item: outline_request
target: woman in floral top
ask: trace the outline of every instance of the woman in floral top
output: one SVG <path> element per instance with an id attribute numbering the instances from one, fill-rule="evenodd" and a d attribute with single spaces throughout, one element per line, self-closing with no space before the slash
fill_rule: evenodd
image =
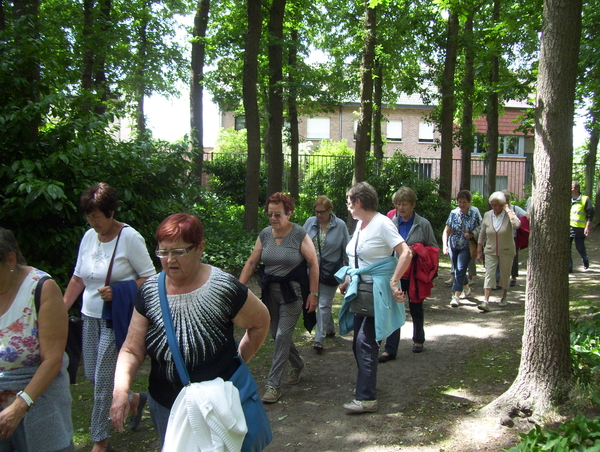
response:
<path id="1" fill-rule="evenodd" d="M 38 282 L 48 274 L 27 265 L 11 231 L 0 227 L 0 450 L 48 452 L 53 451 L 73 451 L 71 413 L 71 398 L 69 390 L 69 380 L 66 368 L 68 360 L 63 360 L 67 336 L 68 322 L 67 310 L 62 300 L 62 293 L 53 280 L 44 281 L 38 306 L 36 306 L 35 293 Z"/>
<path id="2" fill-rule="evenodd" d="M 461 190 L 457 195 L 457 199 L 458 207 L 450 212 L 443 234 L 443 253 L 446 255 L 450 254 L 454 276 L 452 288 L 453 293 L 450 304 L 453 308 L 460 306 L 460 297 L 462 291 L 466 297 L 470 296 L 471 291 L 466 274 L 468 265 L 471 259 L 469 241 L 474 239 L 478 233 L 481 226 L 481 221 L 476 209 L 471 206 L 472 194 L 467 190 Z"/>

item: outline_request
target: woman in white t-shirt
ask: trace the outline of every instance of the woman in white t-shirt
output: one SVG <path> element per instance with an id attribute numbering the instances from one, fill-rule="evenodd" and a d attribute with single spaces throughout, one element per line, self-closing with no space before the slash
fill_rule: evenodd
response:
<path id="1" fill-rule="evenodd" d="M 399 304 L 407 300 L 398 283 L 410 264 L 412 252 L 390 219 L 378 212 L 378 198 L 375 189 L 366 182 L 359 182 L 346 192 L 348 209 L 353 217 L 358 220 L 354 234 L 346 248 L 350 267 L 345 267 L 346 279 L 340 286 L 340 292 L 346 295 L 340 312 L 340 332 L 345 335 L 348 313 L 353 313 L 351 293 L 356 287 L 359 291 L 372 293 L 373 315 L 355 313 L 352 320 L 354 329 L 353 350 L 358 368 L 354 400 L 343 407 L 351 413 L 376 412 L 378 408 L 376 383 L 379 346 L 382 340 L 404 324 L 405 316 L 405 307 Z M 398 258 L 391 255 L 396 251 Z"/>
<path id="2" fill-rule="evenodd" d="M 83 357 L 86 378 L 94 384 L 94 403 L 91 422 L 91 436 L 94 443 L 92 452 L 103 452 L 109 449 L 109 436 L 111 425 L 109 417 L 118 349 L 112 324 L 118 322 L 115 318 L 112 322 L 103 317 L 103 308 L 107 302 L 112 303 L 111 310 L 114 316 L 115 303 L 126 303 L 123 299 L 112 298 L 115 292 L 122 293 L 122 288 L 126 285 L 133 286 L 133 294 L 146 279 L 156 273 L 142 236 L 132 228 L 114 218 L 119 202 L 114 189 L 105 183 L 99 183 L 85 190 L 81 197 L 80 206 L 92 228 L 86 232 L 81 242 L 75 269 L 64 295 L 64 301 L 68 310 L 83 291 L 82 315 L 83 321 Z M 142 413 L 147 397 L 144 393 L 136 393 L 131 395 L 132 417 L 129 427 L 135 430 L 141 419 Z M 105 281 L 112 262 L 109 286 Z"/>

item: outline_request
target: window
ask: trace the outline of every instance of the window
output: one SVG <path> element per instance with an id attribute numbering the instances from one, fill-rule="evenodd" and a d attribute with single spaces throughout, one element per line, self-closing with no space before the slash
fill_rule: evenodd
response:
<path id="1" fill-rule="evenodd" d="M 307 140 L 322 140 L 330 138 L 330 118 L 308 118 L 307 123 Z"/>
<path id="2" fill-rule="evenodd" d="M 419 125 L 419 142 L 433 142 L 434 140 L 434 128 L 433 124 L 426 122 L 420 122 Z"/>
<path id="3" fill-rule="evenodd" d="M 398 142 L 402 141 L 402 121 L 398 121 L 390 120 L 387 124 L 387 137 L 388 141 L 393 141 Z"/>
<path id="4" fill-rule="evenodd" d="M 245 123 L 245 116 L 239 116 L 235 117 L 235 124 L 234 126 L 236 131 L 238 131 L 242 130 L 246 128 Z"/>
<path id="5" fill-rule="evenodd" d="M 413 165 L 412 166 L 413 172 L 417 173 L 420 180 L 431 179 L 432 177 L 432 164 L 428 163 L 417 163 Z"/>
<path id="6" fill-rule="evenodd" d="M 499 136 L 498 156 L 524 156 L 524 152 L 525 140 L 523 136 Z M 476 141 L 474 154 L 481 154 L 485 153 L 487 149 L 486 136 L 485 134 L 476 134 L 475 137 Z"/>
<path id="7" fill-rule="evenodd" d="M 471 175 L 471 193 L 476 191 L 480 193 L 485 193 L 484 186 L 487 180 L 484 180 L 484 176 L 480 175 Z M 508 176 L 496 176 L 496 190 L 499 191 L 507 189 L 508 185 Z"/>

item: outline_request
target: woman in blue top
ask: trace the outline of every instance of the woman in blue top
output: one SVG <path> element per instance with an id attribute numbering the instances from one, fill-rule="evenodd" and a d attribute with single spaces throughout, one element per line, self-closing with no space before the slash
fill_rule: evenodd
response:
<path id="1" fill-rule="evenodd" d="M 333 205 L 330 199 L 323 195 L 317 197 L 314 203 L 315 216 L 308 218 L 304 224 L 304 228 L 315 247 L 319 261 L 320 274 L 323 275 L 323 266 L 328 265 L 338 268 L 331 268 L 333 274 L 347 262 L 346 247 L 349 241 L 349 234 L 345 222 L 338 218 L 332 213 Z M 332 313 L 333 299 L 338 287 L 337 282 L 330 284 L 321 277 L 320 279 L 316 330 L 313 348 L 319 353 L 323 350 L 323 344 L 326 337 L 333 337 L 335 333 L 335 326 Z"/>
<path id="2" fill-rule="evenodd" d="M 470 205 L 472 198 L 470 191 L 466 190 L 461 190 L 457 195 L 457 199 L 458 207 L 450 212 L 443 234 L 443 253 L 446 255 L 450 254 L 452 262 L 454 277 L 452 288 L 453 294 L 450 305 L 457 308 L 460 304 L 460 297 L 462 290 L 467 298 L 471 292 L 466 274 L 468 265 L 471 259 L 469 241 L 475 238 L 481 226 L 481 221 L 475 208 Z"/>

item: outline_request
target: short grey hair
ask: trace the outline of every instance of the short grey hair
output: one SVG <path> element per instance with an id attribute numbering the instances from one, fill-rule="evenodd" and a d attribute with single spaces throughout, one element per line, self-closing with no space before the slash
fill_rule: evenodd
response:
<path id="1" fill-rule="evenodd" d="M 493 193 L 492 193 L 489 198 L 489 203 L 491 204 L 493 200 L 499 201 L 502 204 L 506 204 L 506 197 L 502 191 L 497 191 Z"/>

